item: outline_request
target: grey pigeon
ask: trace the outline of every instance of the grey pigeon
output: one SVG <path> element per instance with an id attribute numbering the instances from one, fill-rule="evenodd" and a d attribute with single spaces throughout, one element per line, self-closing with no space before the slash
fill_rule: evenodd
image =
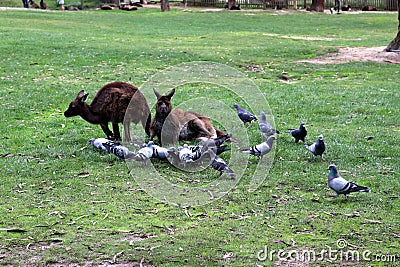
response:
<path id="1" fill-rule="evenodd" d="M 206 152 L 211 156 L 211 162 L 210 166 L 214 169 L 220 172 L 220 177 L 223 173 L 227 173 L 232 179 L 235 179 L 236 176 L 232 169 L 230 169 L 230 168 L 224 160 L 216 155 L 214 151 L 210 149 Z"/>
<path id="2" fill-rule="evenodd" d="M 260 115 L 259 123 L 258 128 L 262 135 L 267 139 L 268 139 L 268 137 L 273 135 L 276 134 L 280 134 L 280 132 L 273 128 L 271 124 L 266 121 L 266 116 L 264 112 L 261 112 Z"/>
<path id="3" fill-rule="evenodd" d="M 295 143 L 298 143 L 300 139 L 301 140 L 305 143 L 305 137 L 307 136 L 307 132 L 304 121 L 303 123 L 302 121 L 300 124 L 300 127 L 297 129 L 289 129 L 289 134 L 291 134 L 295 139 Z"/>
<path id="4" fill-rule="evenodd" d="M 96 148 L 106 151 L 108 151 L 106 147 L 102 144 L 107 143 L 111 144 L 113 141 L 110 140 L 105 138 L 91 138 L 89 141 L 89 143 L 93 145 Z M 119 145 L 119 143 L 115 142 L 113 142 L 117 145 Z"/>
<path id="5" fill-rule="evenodd" d="M 180 163 L 180 161 L 178 151 L 175 147 L 172 147 L 167 149 L 169 156 L 169 157 L 171 160 L 171 164 L 176 166 L 176 165 Z"/>
<path id="6" fill-rule="evenodd" d="M 271 136 L 264 142 L 260 144 L 256 145 L 244 150 L 243 152 L 252 155 L 259 157 L 261 160 L 263 157 L 263 156 L 270 152 L 272 148 L 273 144 L 273 143 L 276 139 L 275 135 Z"/>
<path id="7" fill-rule="evenodd" d="M 167 159 L 169 156 L 169 154 L 168 149 L 157 145 L 153 144 L 153 152 L 152 157 L 161 160 Z"/>
<path id="8" fill-rule="evenodd" d="M 226 134 L 228 135 L 221 136 L 221 137 L 209 139 L 201 144 L 205 145 L 210 142 L 213 142 L 217 147 L 222 145 L 225 141 L 229 140 L 232 136 L 231 134 Z"/>
<path id="9" fill-rule="evenodd" d="M 231 150 L 231 149 L 224 145 L 223 147 L 222 145 L 223 143 L 231 138 L 231 134 L 227 134 L 227 135 L 217 138 L 213 138 L 202 141 L 200 145 L 199 146 L 201 147 L 201 151 L 205 152 L 206 151 L 210 148 L 212 148 L 217 155 L 219 155 L 224 152 L 227 151 Z"/>
<path id="10" fill-rule="evenodd" d="M 182 163 L 185 163 L 191 160 L 191 157 L 192 151 L 187 144 L 184 144 L 183 147 L 179 147 L 178 150 L 178 152 L 179 158 Z"/>
<path id="11" fill-rule="evenodd" d="M 369 191 L 371 190 L 366 187 L 362 186 L 360 186 L 352 182 L 350 182 L 341 177 L 338 173 L 337 169 L 335 165 L 330 165 L 327 170 L 330 170 L 328 177 L 328 185 L 332 190 L 336 192 L 336 196 L 343 194 L 345 199 L 347 199 L 347 195 L 353 192 L 371 192 Z"/>
<path id="12" fill-rule="evenodd" d="M 252 113 L 245 109 L 241 108 L 238 104 L 234 104 L 234 108 L 236 108 L 237 112 L 237 113 L 239 117 L 245 125 L 249 122 L 251 126 L 252 122 L 257 120 L 257 119 Z"/>
<path id="13" fill-rule="evenodd" d="M 111 141 L 103 143 L 103 145 L 107 150 L 110 154 L 113 154 L 122 160 L 125 159 L 130 159 L 134 157 L 135 157 L 136 153 L 131 151 L 126 147 L 118 143 Z"/>
<path id="14" fill-rule="evenodd" d="M 140 149 L 139 149 L 134 158 L 136 161 L 140 161 L 144 163 L 145 164 L 147 163 L 147 159 L 148 161 L 153 155 L 153 145 L 154 145 L 153 141 L 149 141 L 148 144 Z"/>
<path id="15" fill-rule="evenodd" d="M 306 145 L 304 145 L 313 155 L 315 159 L 318 155 L 322 157 L 322 160 L 324 160 L 323 153 L 325 152 L 326 146 L 323 140 L 323 136 L 321 135 L 319 135 L 317 141 L 311 145 L 304 144 Z"/>

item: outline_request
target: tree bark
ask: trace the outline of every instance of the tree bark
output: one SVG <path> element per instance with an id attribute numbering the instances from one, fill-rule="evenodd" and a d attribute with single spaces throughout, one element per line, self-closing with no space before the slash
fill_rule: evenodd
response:
<path id="1" fill-rule="evenodd" d="M 324 0 L 312 0 L 312 5 L 311 3 L 310 11 L 324 12 Z"/>
<path id="2" fill-rule="evenodd" d="M 398 31 L 397 35 L 391 42 L 384 50 L 384 51 L 388 52 L 396 50 L 396 51 L 400 50 L 400 0 L 398 0 L 397 6 L 398 8 L 398 19 L 399 23 L 398 27 Z"/>
<path id="3" fill-rule="evenodd" d="M 168 12 L 170 11 L 169 0 L 161 0 L 161 11 L 164 12 Z"/>

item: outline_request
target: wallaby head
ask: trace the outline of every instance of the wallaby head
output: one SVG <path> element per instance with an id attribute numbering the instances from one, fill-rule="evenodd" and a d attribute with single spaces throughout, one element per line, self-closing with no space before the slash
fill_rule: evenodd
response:
<path id="1" fill-rule="evenodd" d="M 76 98 L 70 103 L 68 109 L 64 112 L 64 116 L 67 117 L 71 117 L 75 116 L 80 115 L 83 109 L 84 105 L 88 105 L 84 102 L 86 101 L 89 94 L 87 93 L 85 94 L 84 90 L 81 90 L 78 94 Z"/>
<path id="2" fill-rule="evenodd" d="M 153 89 L 154 92 L 157 98 L 156 109 L 156 115 L 157 113 L 160 115 L 168 115 L 171 111 L 172 110 L 171 99 L 175 92 L 175 89 L 172 89 L 168 94 L 163 96 L 155 89 Z"/>

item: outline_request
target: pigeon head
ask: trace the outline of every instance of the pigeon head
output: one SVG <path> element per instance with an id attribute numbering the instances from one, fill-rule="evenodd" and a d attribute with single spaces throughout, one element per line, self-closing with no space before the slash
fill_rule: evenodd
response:
<path id="1" fill-rule="evenodd" d="M 336 166 L 333 164 L 331 165 L 330 166 L 329 164 L 328 169 L 330 172 L 328 176 L 328 180 L 331 180 L 339 176 L 337 170 Z"/>
<path id="2" fill-rule="evenodd" d="M 147 147 L 151 147 L 155 144 L 154 143 L 153 141 L 149 141 L 147 145 Z"/>
<path id="3" fill-rule="evenodd" d="M 336 166 L 333 164 L 332 164 L 328 166 L 328 170 L 333 171 L 331 170 L 336 170 L 337 172 Z"/>
<path id="4" fill-rule="evenodd" d="M 233 107 L 238 110 L 240 107 L 238 104 L 234 104 Z"/>

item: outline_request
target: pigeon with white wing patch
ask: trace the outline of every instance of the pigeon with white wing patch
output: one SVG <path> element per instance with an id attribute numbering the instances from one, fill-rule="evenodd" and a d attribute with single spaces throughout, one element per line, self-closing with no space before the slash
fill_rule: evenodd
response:
<path id="1" fill-rule="evenodd" d="M 110 145 L 114 142 L 117 146 L 118 145 L 120 144 L 117 142 L 115 142 L 105 138 L 91 138 L 89 141 L 89 143 L 93 145 L 96 148 L 100 149 L 104 151 L 108 151 L 106 147 L 105 148 L 104 143 L 109 143 Z"/>
<path id="2" fill-rule="evenodd" d="M 148 161 L 153 155 L 153 145 L 154 145 L 153 141 L 150 141 L 146 146 L 141 148 L 136 154 L 134 158 L 137 161 L 141 161 L 145 164 L 147 163 L 147 159 Z"/>
<path id="3" fill-rule="evenodd" d="M 262 159 L 264 155 L 265 155 L 271 151 L 273 144 L 273 143 L 276 139 L 276 137 L 274 136 L 270 136 L 266 141 L 260 144 L 253 146 L 250 147 L 250 148 L 243 150 L 244 153 L 248 153 L 248 154 L 256 156 Z"/>
<path id="4" fill-rule="evenodd" d="M 118 143 L 113 141 L 111 141 L 103 143 L 103 145 L 107 150 L 110 154 L 113 154 L 122 160 L 125 159 L 131 159 L 136 156 L 136 153 L 131 151 L 126 147 Z"/>

